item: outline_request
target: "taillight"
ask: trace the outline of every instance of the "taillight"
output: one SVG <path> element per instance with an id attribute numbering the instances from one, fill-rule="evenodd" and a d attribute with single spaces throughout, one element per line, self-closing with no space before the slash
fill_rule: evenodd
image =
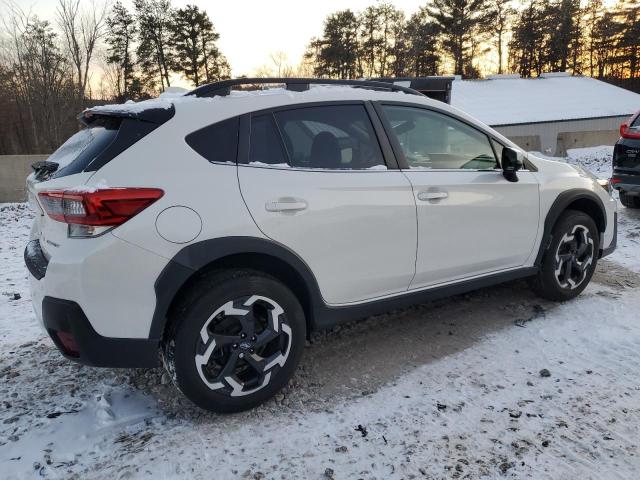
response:
<path id="1" fill-rule="evenodd" d="M 620 127 L 620 134 L 623 138 L 636 139 L 640 139 L 640 126 L 631 127 L 639 116 L 640 116 L 640 112 L 630 118 L 627 122 L 623 123 Z"/>
<path id="2" fill-rule="evenodd" d="M 160 189 L 152 188 L 101 188 L 91 191 L 78 191 L 72 190 L 62 191 L 61 190 L 39 192 L 40 203 L 48 215 L 54 220 L 72 225 L 78 225 L 90 227 L 114 227 L 122 224 L 136 215 L 163 196 L 164 192 Z"/>

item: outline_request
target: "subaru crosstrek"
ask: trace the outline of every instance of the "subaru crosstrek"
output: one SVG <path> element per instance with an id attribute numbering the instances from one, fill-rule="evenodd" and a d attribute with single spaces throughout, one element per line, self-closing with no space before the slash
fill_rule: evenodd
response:
<path id="1" fill-rule="evenodd" d="M 519 278 L 528 278 L 535 292 L 548 299 L 565 302 L 579 294 L 589 284 L 598 260 L 616 246 L 616 203 L 593 175 L 579 167 L 529 156 L 502 135 L 464 113 L 407 88 L 380 82 L 301 79 L 241 79 L 208 84 L 183 95 L 164 95 L 155 100 L 90 108 L 78 117 L 85 126 L 45 161 L 37 164 L 27 182 L 31 204 L 37 213 L 24 261 L 29 268 L 35 312 L 57 347 L 69 358 L 88 365 L 112 367 L 166 367 L 179 389 L 199 407 L 228 413 L 250 408 L 272 397 L 292 377 L 309 333 L 352 319 Z M 247 86 L 262 82 L 280 87 L 247 91 Z"/>

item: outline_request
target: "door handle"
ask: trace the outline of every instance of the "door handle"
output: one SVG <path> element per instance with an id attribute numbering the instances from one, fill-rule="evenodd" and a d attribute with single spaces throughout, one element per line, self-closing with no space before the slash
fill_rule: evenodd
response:
<path id="1" fill-rule="evenodd" d="M 428 201 L 439 200 L 443 199 L 448 198 L 448 193 L 446 192 L 438 191 L 440 192 L 428 191 L 421 191 L 423 192 L 419 192 L 417 196 L 419 200 L 424 201 Z"/>
<path id="2" fill-rule="evenodd" d="M 281 198 L 266 202 L 265 207 L 266 211 L 271 212 L 292 212 L 305 210 L 309 206 L 305 200 L 293 198 Z"/>

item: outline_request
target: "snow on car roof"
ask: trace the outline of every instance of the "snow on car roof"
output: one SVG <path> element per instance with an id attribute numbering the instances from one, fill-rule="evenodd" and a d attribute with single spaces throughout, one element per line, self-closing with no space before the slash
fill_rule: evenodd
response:
<path id="1" fill-rule="evenodd" d="M 495 76 L 485 80 L 454 80 L 452 87 L 452 105 L 492 126 L 509 125 L 564 120 L 595 118 L 630 115 L 640 109 L 640 95 L 635 93 L 589 77 L 571 76 L 563 73 L 543 74 L 541 78 L 524 79 L 511 75 Z"/>
<path id="2" fill-rule="evenodd" d="M 136 102 L 130 100 L 121 104 L 109 104 L 87 108 L 85 112 L 97 114 L 127 114 L 134 115 L 152 109 L 169 109 L 177 104 L 196 103 L 208 103 L 240 98 L 274 96 L 286 96 L 292 99 L 319 96 L 343 96 L 351 98 L 364 98 L 373 95 L 379 96 L 384 94 L 399 95 L 408 95 L 402 92 L 384 92 L 343 85 L 325 85 L 319 84 L 310 86 L 309 90 L 298 92 L 279 87 L 251 90 L 234 90 L 227 96 L 204 97 L 186 96 L 184 89 L 172 89 L 163 93 L 157 98 Z M 417 96 L 421 101 L 427 97 Z"/>

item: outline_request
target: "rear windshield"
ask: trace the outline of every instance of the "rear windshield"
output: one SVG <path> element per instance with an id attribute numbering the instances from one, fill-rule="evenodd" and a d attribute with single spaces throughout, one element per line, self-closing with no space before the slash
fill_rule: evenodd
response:
<path id="1" fill-rule="evenodd" d="M 48 158 L 48 161 L 58 163 L 59 167 L 53 176 L 55 178 L 78 173 L 82 171 L 101 153 L 113 142 L 117 135 L 120 122 L 109 122 L 102 125 L 86 128 L 78 132 L 71 137 Z"/>

